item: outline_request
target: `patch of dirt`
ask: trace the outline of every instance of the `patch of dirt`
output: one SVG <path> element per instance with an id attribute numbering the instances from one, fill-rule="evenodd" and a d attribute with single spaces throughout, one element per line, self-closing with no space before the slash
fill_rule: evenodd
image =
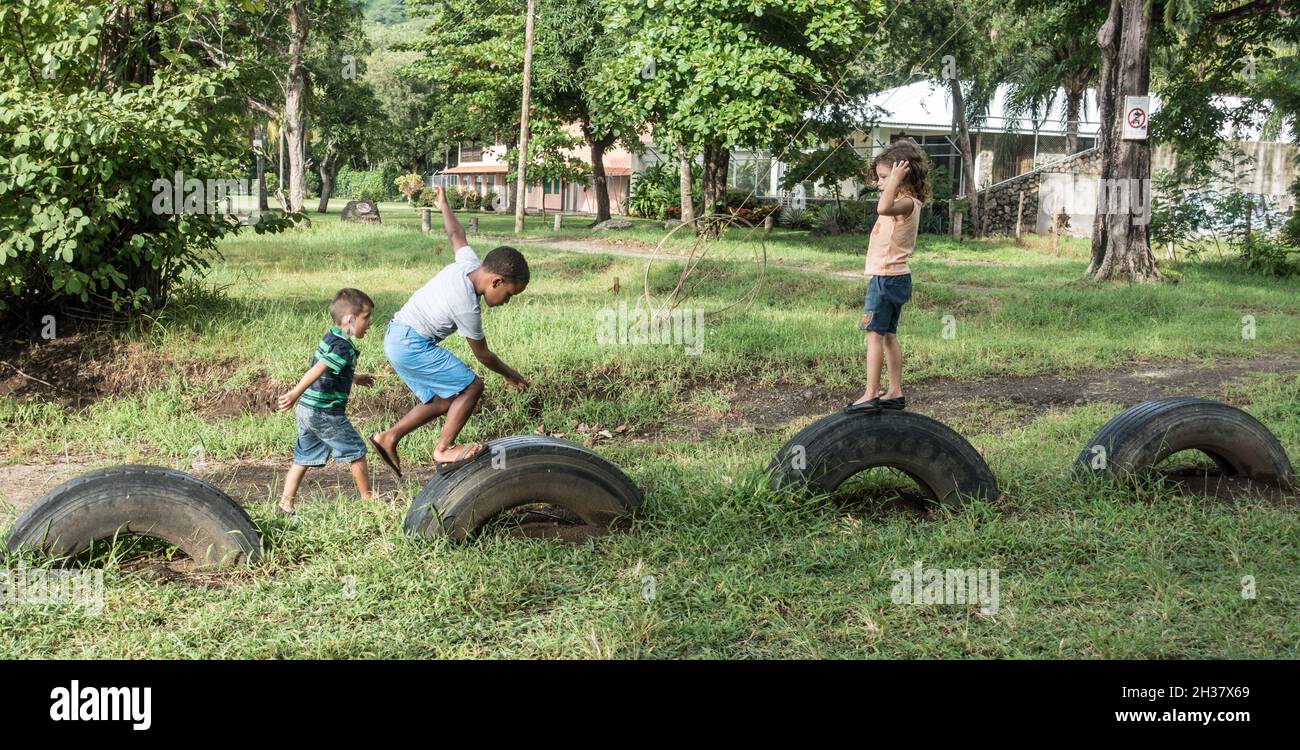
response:
<path id="1" fill-rule="evenodd" d="M 83 461 L 70 461 L 63 463 L 24 465 L 0 465 L 0 526 L 9 523 L 31 504 L 48 492 L 64 482 L 92 469 L 96 465 Z"/>
<path id="2" fill-rule="evenodd" d="M 1300 357 L 1277 356 L 1248 359 L 1207 367 L 1184 363 L 1134 362 L 1127 367 L 1083 372 L 1069 378 L 1049 376 L 1010 377 L 987 381 L 962 381 L 945 378 L 918 382 L 905 386 L 909 409 L 944 422 L 984 413 L 981 407 L 995 404 L 1007 406 L 1016 413 L 1015 425 L 1026 424 L 1049 408 L 1076 406 L 1100 402 L 1130 406 L 1150 399 L 1175 395 L 1211 397 L 1231 403 L 1224 395 L 1225 385 L 1266 374 L 1295 372 L 1300 364 Z M 830 391 L 802 386 L 746 382 L 735 386 L 721 395 L 729 402 L 724 414 L 705 409 L 681 415 L 674 426 L 662 432 L 683 432 L 699 437 L 728 431 L 747 432 L 774 430 L 789 431 L 798 421 L 823 416 L 840 409 L 861 395 L 861 388 Z"/>
<path id="3" fill-rule="evenodd" d="M 1164 472 L 1163 481 L 1183 494 L 1229 501 L 1256 500 L 1267 504 L 1300 507 L 1300 493 L 1289 492 L 1275 485 L 1258 482 L 1245 477 L 1225 475 L 1213 466 L 1198 466 L 1175 469 Z"/>
<path id="4" fill-rule="evenodd" d="M 278 502 L 289 462 L 287 458 L 283 461 L 261 461 L 207 462 L 204 466 L 187 470 L 208 481 L 243 505 Z M 47 492 L 65 481 L 104 464 L 89 462 L 71 462 L 62 464 L 0 465 L 0 525 L 7 524 Z M 330 465 L 308 470 L 300 486 L 297 503 L 307 503 L 322 499 L 333 499 L 339 496 L 356 497 L 356 489 L 347 465 Z M 401 481 L 377 461 L 371 464 L 372 489 L 382 497 L 392 499 L 401 496 L 403 507 L 418 489 L 434 477 L 435 470 L 416 467 L 407 469 Z"/>
<path id="5" fill-rule="evenodd" d="M 11 397 L 21 402 L 38 398 L 53 401 L 66 408 L 83 408 L 109 396 L 136 393 L 148 388 L 163 386 L 176 377 L 189 382 L 221 383 L 228 380 L 237 370 L 238 360 L 232 357 L 216 359 L 195 359 L 181 362 L 173 361 L 147 348 L 143 343 L 117 340 L 102 335 L 78 333 L 46 341 L 34 342 L 19 354 L 0 361 L 0 397 Z M 216 395 L 212 399 L 226 401 L 249 398 L 258 391 L 242 388 Z"/>

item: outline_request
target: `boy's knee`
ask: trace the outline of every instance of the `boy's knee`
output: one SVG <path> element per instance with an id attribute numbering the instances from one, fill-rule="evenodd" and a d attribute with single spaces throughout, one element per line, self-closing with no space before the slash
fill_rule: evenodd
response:
<path id="1" fill-rule="evenodd" d="M 455 398 L 460 399 L 464 398 L 477 400 L 484 388 L 484 383 L 481 377 L 475 376 L 469 385 L 459 394 Z"/>

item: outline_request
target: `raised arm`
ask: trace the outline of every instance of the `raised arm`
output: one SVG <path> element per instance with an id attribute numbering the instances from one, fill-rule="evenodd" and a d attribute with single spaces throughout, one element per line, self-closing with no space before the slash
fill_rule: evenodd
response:
<path id="1" fill-rule="evenodd" d="M 914 200 L 907 196 L 897 197 L 897 190 L 903 179 L 911 169 L 907 161 L 898 161 L 893 167 L 883 186 L 877 208 L 877 214 L 887 216 L 906 216 L 914 209 Z"/>
<path id="2" fill-rule="evenodd" d="M 445 193 L 445 188 L 440 187 L 436 189 L 438 194 L 437 205 L 441 212 L 443 224 L 448 236 L 453 254 L 458 249 L 468 244 L 463 228 L 451 208 Z"/>

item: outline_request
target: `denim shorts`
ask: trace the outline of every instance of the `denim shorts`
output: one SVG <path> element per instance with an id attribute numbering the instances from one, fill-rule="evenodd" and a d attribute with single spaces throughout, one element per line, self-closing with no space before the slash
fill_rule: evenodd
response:
<path id="1" fill-rule="evenodd" d="M 912 297 L 912 282 L 910 274 L 889 276 L 872 276 L 869 283 L 860 330 L 878 333 L 896 333 L 902 307 Z"/>
<path id="2" fill-rule="evenodd" d="M 315 467 L 324 466 L 332 454 L 336 463 L 351 463 L 364 457 L 367 452 L 367 446 L 344 412 L 336 413 L 317 410 L 300 402 L 296 406 L 297 437 L 294 448 L 294 463 L 301 466 Z"/>
<path id="3" fill-rule="evenodd" d="M 453 354 L 439 346 L 438 342 L 424 337 L 408 326 L 393 321 L 388 324 L 384 341 L 385 354 L 394 369 L 422 404 L 427 403 L 438 397 L 450 399 L 467 389 L 475 377 L 474 372 Z"/>

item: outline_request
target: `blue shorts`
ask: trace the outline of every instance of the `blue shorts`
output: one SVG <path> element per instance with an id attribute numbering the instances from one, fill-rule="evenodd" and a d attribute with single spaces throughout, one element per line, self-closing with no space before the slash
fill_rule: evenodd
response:
<path id="1" fill-rule="evenodd" d="M 391 365 L 421 403 L 428 403 L 436 397 L 451 398 L 462 392 L 473 382 L 475 375 L 466 365 L 453 354 L 437 345 L 435 341 L 424 337 L 408 326 L 392 321 L 388 325 L 384 341 L 384 351 Z"/>
<path id="2" fill-rule="evenodd" d="M 368 447 L 344 413 L 320 411 L 300 402 L 296 406 L 297 436 L 294 448 L 294 463 L 301 466 L 315 467 L 324 466 L 332 454 L 336 463 L 351 463 L 364 457 Z"/>
<path id="3" fill-rule="evenodd" d="M 860 330 L 878 333 L 896 333 L 902 307 L 912 297 L 912 282 L 910 274 L 890 276 L 872 276 L 869 282 Z"/>

